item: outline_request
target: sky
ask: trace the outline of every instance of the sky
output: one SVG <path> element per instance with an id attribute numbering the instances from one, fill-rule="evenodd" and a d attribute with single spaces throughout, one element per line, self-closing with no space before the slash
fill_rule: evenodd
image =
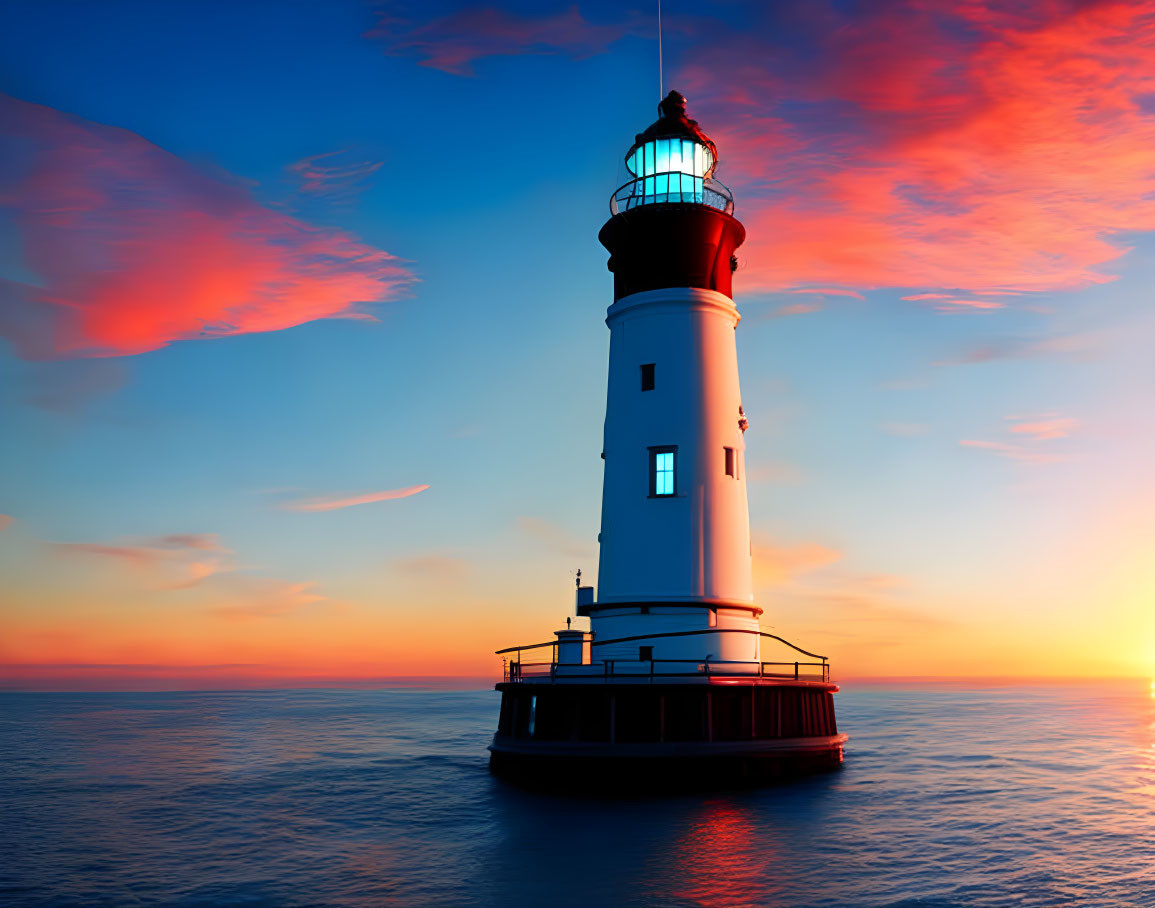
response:
<path id="1" fill-rule="evenodd" d="M 571 612 L 574 571 L 595 585 L 611 276 L 597 238 L 634 135 L 655 119 L 660 92 L 655 11 L 616 4 L 104 3 L 6 3 L 0 41 L 0 684 L 21 690 L 363 684 L 428 676 L 494 677 L 499 647 L 547 639 Z M 690 4 L 664 3 L 664 78 L 719 147 L 718 177 L 732 189 L 747 233 L 735 279 L 757 597 L 764 628 L 832 658 L 835 679 L 904 676 L 1146 676 L 1155 674 L 1155 321 L 1155 2 L 985 2 L 981 0 Z"/>

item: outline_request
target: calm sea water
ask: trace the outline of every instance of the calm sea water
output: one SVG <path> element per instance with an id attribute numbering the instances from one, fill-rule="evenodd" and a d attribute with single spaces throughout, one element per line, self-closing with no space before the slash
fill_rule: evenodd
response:
<path id="1" fill-rule="evenodd" d="M 843 771 L 765 790 L 619 800 L 601 799 L 575 776 L 568 794 L 547 796 L 520 791 L 488 776 L 484 749 L 496 718 L 495 692 L 355 691 L 117 694 L 0 694 L 0 905 L 361 906 L 399 905 L 876 906 L 1029 905 L 1155 906 L 1155 702 L 1146 683 L 1064 687 L 902 687 L 851 685 L 838 696 L 840 725 L 852 735 Z"/>

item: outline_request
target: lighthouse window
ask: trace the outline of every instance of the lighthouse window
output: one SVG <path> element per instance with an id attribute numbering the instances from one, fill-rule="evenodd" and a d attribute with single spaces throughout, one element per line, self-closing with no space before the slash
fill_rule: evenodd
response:
<path id="1" fill-rule="evenodd" d="M 736 477 L 734 450 L 732 447 L 724 447 L 725 467 L 725 473 L 727 476 Z"/>
<path id="2" fill-rule="evenodd" d="M 641 391 L 652 391 L 655 387 L 655 363 L 641 364 Z"/>
<path id="3" fill-rule="evenodd" d="M 664 448 L 651 448 L 651 496 L 662 497 L 675 495 L 675 470 L 676 448 L 672 447 Z"/>

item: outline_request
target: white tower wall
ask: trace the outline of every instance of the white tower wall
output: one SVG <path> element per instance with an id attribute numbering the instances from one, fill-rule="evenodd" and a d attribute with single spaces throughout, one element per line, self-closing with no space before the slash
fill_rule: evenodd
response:
<path id="1" fill-rule="evenodd" d="M 753 595 L 743 433 L 739 425 L 740 392 L 735 337 L 739 314 L 731 298 L 714 290 L 677 287 L 634 293 L 615 301 L 606 314 L 611 334 L 608 398 L 604 445 L 605 461 L 598 600 L 590 618 L 595 641 L 696 630 L 703 633 L 594 646 L 594 661 L 638 659 L 640 645 L 652 645 L 654 659 L 759 661 L 760 649 L 757 633 L 709 633 L 715 629 L 759 630 Z M 651 449 L 655 447 L 676 447 L 674 496 L 651 496 Z M 654 363 L 654 389 L 642 391 L 642 365 Z M 725 448 L 733 449 L 734 476 L 727 475 Z"/>
<path id="2" fill-rule="evenodd" d="M 732 300 L 718 291 L 681 287 L 640 292 L 617 300 L 608 310 L 607 320 L 611 333 L 608 399 L 604 443 L 605 465 L 599 573 L 598 603 L 663 601 L 751 605 L 753 600 L 743 433 L 739 427 L 740 392 L 734 330 L 740 317 Z M 650 497 L 650 448 L 676 445 L 675 496 Z M 641 391 L 641 365 L 655 364 L 655 389 Z M 732 448 L 736 476 L 725 475 L 725 450 Z"/>

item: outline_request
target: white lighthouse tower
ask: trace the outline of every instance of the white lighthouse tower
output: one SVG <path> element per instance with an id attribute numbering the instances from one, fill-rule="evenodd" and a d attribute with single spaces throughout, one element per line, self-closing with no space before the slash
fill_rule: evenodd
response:
<path id="1" fill-rule="evenodd" d="M 745 236 L 728 191 L 712 178 L 718 155 L 714 144 L 685 113 L 685 98 L 673 91 L 659 106 L 660 118 L 638 137 L 625 158 L 634 179 L 614 195 L 613 215 L 599 236 L 611 254 L 609 266 L 615 277 L 615 300 L 606 318 L 611 333 L 604 451 L 605 465 L 597 604 L 581 604 L 580 613 L 589 615 L 596 640 L 659 632 L 745 629 L 750 634 L 707 634 L 657 639 L 645 651 L 655 657 L 759 661 L 758 609 L 753 602 L 744 445 L 745 420 L 741 403 L 735 337 L 740 316 L 730 294 L 735 250 Z M 601 659 L 635 657 L 641 649 L 624 644 L 597 649 Z"/>
<path id="2" fill-rule="evenodd" d="M 837 733 L 828 660 L 761 630 L 753 595 L 744 438 L 747 424 L 741 402 L 735 336 L 740 317 L 731 295 L 736 250 L 746 237 L 729 191 L 714 179 L 718 148 L 686 114 L 684 97 L 673 91 L 659 104 L 659 119 L 636 137 L 624 160 L 633 178 L 611 198 L 611 216 L 599 234 L 614 276 L 614 300 L 607 312 L 610 347 L 598 588 L 578 586 L 576 612 L 590 619 L 589 633 L 567 627 L 551 641 L 506 649 L 501 713 L 491 749 L 491 769 L 521 780 L 558 778 L 557 770 L 604 774 L 610 781 L 685 780 L 684 769 L 705 767 L 722 772 L 717 781 L 752 780 L 840 764 L 846 735 Z M 764 661 L 763 642 L 773 641 L 780 661 Z"/>

